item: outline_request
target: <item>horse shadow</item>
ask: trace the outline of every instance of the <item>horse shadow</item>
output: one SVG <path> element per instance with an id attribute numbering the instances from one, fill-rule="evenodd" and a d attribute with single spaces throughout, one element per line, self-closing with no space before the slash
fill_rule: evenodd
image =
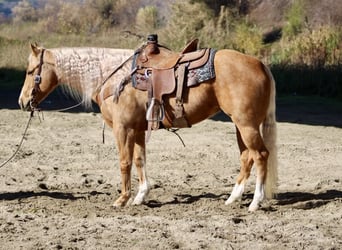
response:
<path id="1" fill-rule="evenodd" d="M 317 208 L 325 205 L 337 199 L 342 199 L 342 191 L 331 189 L 332 190 L 327 190 L 321 193 L 297 192 L 290 192 L 278 193 L 274 203 L 275 207 L 265 209 L 268 211 L 277 211 L 278 207 L 291 206 L 297 209 L 302 209 L 304 210 Z M 61 192 L 41 191 L 37 192 L 29 191 L 18 191 L 20 192 L 4 193 L 0 193 L 0 201 L 20 200 L 35 197 L 48 197 L 54 199 L 75 201 L 81 199 L 86 199 L 89 195 L 93 196 L 103 194 L 103 193 L 95 191 L 91 192 L 86 195 L 77 195 L 67 192 Z M 146 201 L 144 205 L 150 208 L 159 208 L 167 205 L 171 205 L 192 204 L 205 199 L 218 200 L 224 200 L 228 197 L 226 193 L 219 194 L 209 193 L 203 193 L 198 195 L 180 194 L 175 195 L 172 200 L 166 202 L 162 202 L 155 200 Z M 245 193 L 242 198 L 243 206 L 247 206 L 249 202 L 253 199 L 253 193 Z"/>
<path id="2" fill-rule="evenodd" d="M 41 191 L 37 192 L 29 191 L 20 191 L 18 192 L 4 193 L 0 193 L 0 200 L 8 200 L 6 201 L 17 200 L 26 199 L 34 197 L 49 197 L 54 199 L 67 200 L 72 200 L 85 199 L 85 197 L 81 196 L 75 196 L 75 195 L 71 193 L 59 192 Z"/>
<path id="3" fill-rule="evenodd" d="M 296 208 L 301 209 L 310 209 L 322 206 L 328 203 L 337 199 L 342 199 L 342 191 L 333 189 L 329 190 L 326 190 L 325 192 L 314 194 L 316 193 L 300 192 L 291 192 L 279 193 L 277 196 L 277 201 L 276 205 L 284 206 L 286 205 L 290 205 Z"/>
<path id="4" fill-rule="evenodd" d="M 324 205 L 337 199 L 342 199 L 342 191 L 338 190 L 327 190 L 324 192 L 316 194 L 307 192 L 290 192 L 278 193 L 274 204 L 277 207 L 287 206 L 291 206 L 298 209 L 311 209 L 319 207 Z M 166 202 L 161 202 L 154 200 L 150 200 L 145 203 L 146 206 L 150 208 L 158 208 L 169 205 L 192 204 L 204 199 L 223 200 L 229 197 L 226 193 L 222 194 L 205 193 L 200 195 L 180 194 L 174 196 L 173 200 Z M 253 193 L 247 193 L 242 196 L 242 201 L 246 207 L 248 204 L 246 201 L 250 202 L 253 198 Z M 266 211 L 277 211 L 277 208 L 267 208 Z"/>
<path id="5" fill-rule="evenodd" d="M 228 195 L 226 193 L 222 194 L 204 193 L 199 195 L 181 194 L 174 195 L 173 200 L 166 202 L 161 202 L 154 200 L 150 200 L 145 203 L 146 206 L 150 208 L 158 208 L 162 207 L 166 205 L 171 205 L 188 204 L 192 204 L 201 200 L 206 199 L 222 199 Z"/>

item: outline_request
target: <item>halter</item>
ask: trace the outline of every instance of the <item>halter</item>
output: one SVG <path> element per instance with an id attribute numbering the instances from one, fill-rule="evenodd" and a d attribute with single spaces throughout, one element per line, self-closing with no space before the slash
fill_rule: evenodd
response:
<path id="1" fill-rule="evenodd" d="M 33 112 L 36 111 L 41 111 L 41 110 L 37 108 L 38 102 L 37 104 L 36 98 L 36 94 L 40 91 L 40 87 L 39 86 L 42 80 L 41 74 L 42 72 L 42 67 L 44 63 L 43 59 L 44 55 L 45 49 L 42 49 L 41 53 L 40 58 L 39 64 L 27 73 L 29 74 L 33 74 L 33 73 L 37 68 L 38 70 L 36 75 L 34 75 L 34 86 L 31 93 L 32 98 L 31 98 L 30 102 L 30 106 L 32 111 L 31 116 L 33 116 Z M 61 112 L 72 109 L 81 105 L 84 101 L 81 101 L 81 102 L 77 104 L 70 107 L 65 108 L 56 110 L 53 111 L 60 112 Z M 47 61 L 46 63 L 49 64 L 54 65 L 53 63 Z"/>
<path id="2" fill-rule="evenodd" d="M 43 63 L 43 58 L 45 50 L 46 49 L 42 49 L 42 51 L 40 57 L 40 61 L 37 67 L 36 68 L 38 67 L 38 71 L 36 75 L 34 77 L 34 86 L 31 93 L 32 97 L 30 101 L 30 106 L 32 110 L 35 110 L 36 108 L 36 92 L 37 94 L 40 90 L 40 88 L 39 86 L 41 82 L 42 77 L 41 79 L 42 66 L 44 62 Z"/>

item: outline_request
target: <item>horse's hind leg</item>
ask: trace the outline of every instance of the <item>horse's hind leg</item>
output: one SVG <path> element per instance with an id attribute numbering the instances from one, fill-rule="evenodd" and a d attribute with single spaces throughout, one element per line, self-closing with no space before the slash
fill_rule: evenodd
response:
<path id="1" fill-rule="evenodd" d="M 259 130 L 259 126 L 246 126 L 239 128 L 241 133 L 242 139 L 249 151 L 249 156 L 253 161 L 256 168 L 256 185 L 254 194 L 252 202 L 249 207 L 249 211 L 254 211 L 258 209 L 260 204 L 265 198 L 265 184 L 267 173 L 267 162 L 269 153 L 265 146 Z"/>
<path id="2" fill-rule="evenodd" d="M 246 183 L 250 175 L 250 173 L 253 163 L 253 159 L 250 157 L 248 148 L 246 146 L 243 141 L 241 137 L 241 134 L 238 128 L 236 126 L 236 130 L 237 140 L 240 152 L 240 172 L 235 185 L 231 194 L 225 203 L 227 205 L 232 203 L 237 200 L 240 200 L 243 194 L 244 190 L 245 183 Z"/>
<path id="3" fill-rule="evenodd" d="M 149 192 L 149 186 L 147 178 L 146 169 L 146 154 L 145 147 L 146 149 L 145 138 L 145 132 L 142 132 L 136 136 L 136 140 L 134 148 L 134 162 L 136 166 L 139 180 L 139 189 L 137 194 L 133 202 L 133 205 L 139 205 L 143 203 L 145 199 Z"/>
<path id="4" fill-rule="evenodd" d="M 260 133 L 258 126 L 242 126 L 237 125 L 238 129 L 237 131 L 238 141 L 241 153 L 241 171 L 231 196 L 226 202 L 227 205 L 239 198 L 241 198 L 245 183 L 250 174 L 251 168 L 254 162 L 256 169 L 257 177 L 255 190 L 252 202 L 249 207 L 249 211 L 254 211 L 258 209 L 261 203 L 265 197 L 265 184 L 267 172 L 267 160 L 269 154 L 265 146 Z"/>

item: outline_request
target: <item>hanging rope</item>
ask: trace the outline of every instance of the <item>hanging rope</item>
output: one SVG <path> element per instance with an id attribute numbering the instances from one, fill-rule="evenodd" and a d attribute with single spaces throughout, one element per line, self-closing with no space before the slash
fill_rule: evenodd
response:
<path id="1" fill-rule="evenodd" d="M 1 168 L 4 166 L 16 156 L 20 149 L 22 145 L 28 130 L 30 124 L 33 117 L 34 111 L 31 111 L 29 119 L 26 126 L 22 137 L 16 151 L 15 151 L 11 157 L 0 165 L 0 169 Z"/>
<path id="2" fill-rule="evenodd" d="M 0 165 L 0 169 L 1 168 L 7 164 L 9 162 L 16 156 L 20 149 L 22 145 L 26 135 L 31 122 L 34 115 L 35 110 L 36 111 L 40 112 L 42 110 L 38 109 L 34 109 L 30 114 L 29 119 L 26 126 L 22 137 L 18 146 L 16 150 L 11 157 Z M 77 104 L 70 107 L 65 108 L 57 110 L 49 110 L 52 111 L 59 112 L 63 112 L 77 107 L 83 104 L 84 101 L 81 101 L 81 102 Z M 41 120 L 40 116 L 38 116 L 39 118 L 39 120 Z M 42 119 L 44 119 L 43 115 L 42 114 Z"/>
<path id="3" fill-rule="evenodd" d="M 171 132 L 175 134 L 179 139 L 183 145 L 185 148 L 186 146 L 183 140 L 179 134 L 176 132 L 180 129 L 176 128 L 169 128 L 165 130 L 169 131 L 167 132 Z"/>

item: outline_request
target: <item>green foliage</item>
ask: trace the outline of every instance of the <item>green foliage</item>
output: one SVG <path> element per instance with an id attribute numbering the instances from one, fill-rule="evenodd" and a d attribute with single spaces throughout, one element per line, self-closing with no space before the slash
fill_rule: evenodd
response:
<path id="1" fill-rule="evenodd" d="M 302 32 L 301 31 L 304 25 L 304 16 L 305 18 L 304 5 L 303 0 L 294 0 L 291 5 L 291 6 L 285 15 L 287 23 L 284 28 L 283 31 L 283 36 L 291 38 Z"/>
<path id="2" fill-rule="evenodd" d="M 273 63 L 304 65 L 316 68 L 332 65 L 342 65 L 342 54 L 341 47 L 342 29 L 325 26 L 315 30 L 308 30 L 298 35 L 290 41 L 285 39 L 282 40 L 280 48 L 274 54 Z"/>
<path id="3" fill-rule="evenodd" d="M 210 21 L 213 17 L 213 12 L 207 8 L 204 3 L 195 3 L 191 4 L 189 1 L 185 1 L 177 0 L 172 6 L 171 16 L 167 25 L 162 31 L 162 39 L 168 42 L 168 46 L 175 49 L 179 49 L 183 47 L 187 42 L 195 38 L 199 38 L 202 42 L 202 38 L 206 39 L 203 34 L 207 33 L 204 30 L 206 26 Z"/>
<path id="4" fill-rule="evenodd" d="M 231 9 L 225 6 L 221 6 L 219 14 L 217 18 L 211 18 L 207 23 L 202 32 L 201 38 L 204 44 L 211 47 L 220 48 L 232 48 L 234 45 L 234 39 L 233 35 L 236 24 L 236 17 Z"/>
<path id="5" fill-rule="evenodd" d="M 137 30 L 147 33 L 149 32 L 152 33 L 158 28 L 159 24 L 158 11 L 156 7 L 154 6 L 146 6 L 144 7 L 139 9 L 136 18 L 136 26 Z"/>
<path id="6" fill-rule="evenodd" d="M 244 53 L 256 56 L 260 56 L 261 49 L 263 48 L 262 39 L 262 34 L 260 30 L 254 25 L 252 25 L 246 22 L 242 22 L 242 23 L 237 24 L 235 28 L 234 41 L 234 47 L 235 49 Z"/>

